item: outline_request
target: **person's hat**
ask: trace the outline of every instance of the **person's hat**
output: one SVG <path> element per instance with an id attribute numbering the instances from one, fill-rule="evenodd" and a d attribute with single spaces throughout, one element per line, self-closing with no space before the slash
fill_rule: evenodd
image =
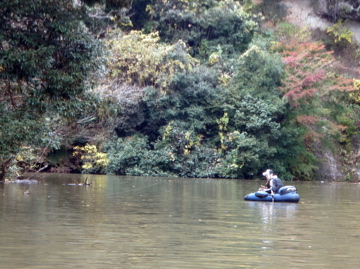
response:
<path id="1" fill-rule="evenodd" d="M 268 168 L 265 172 L 264 171 L 262 175 L 265 176 L 272 174 L 274 174 L 273 170 L 269 169 Z"/>

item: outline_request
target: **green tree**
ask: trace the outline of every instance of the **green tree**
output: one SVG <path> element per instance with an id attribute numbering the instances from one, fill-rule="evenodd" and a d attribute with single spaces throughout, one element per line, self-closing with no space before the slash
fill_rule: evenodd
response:
<path id="1" fill-rule="evenodd" d="M 2 90 L 0 94 L 0 123 L 2 127 L 0 134 L 0 164 L 2 172 L 0 172 L 0 180 L 4 178 L 9 163 L 5 161 L 20 151 L 23 146 L 42 147 L 46 141 L 56 141 L 51 122 L 58 117 L 69 119 L 77 117 L 80 111 L 86 107 L 87 89 L 93 84 L 88 75 L 98 68 L 98 61 L 101 54 L 99 42 L 95 40 L 82 21 L 86 16 L 79 7 L 75 5 L 74 1 L 36 0 L 26 1 L 11 0 L 0 2 L 0 11 L 2 15 L 0 19 L 0 83 Z"/>
<path id="2" fill-rule="evenodd" d="M 144 130 L 147 134 L 154 134 L 162 127 L 173 121 L 177 121 L 177 126 L 185 130 L 210 137 L 217 133 L 216 131 L 217 127 L 216 119 L 223 114 L 223 108 L 225 100 L 224 88 L 221 87 L 218 80 L 219 72 L 215 69 L 200 65 L 187 72 L 176 73 L 169 87 L 170 91 L 166 94 L 162 94 L 157 88 L 148 88 L 145 94 L 144 99 L 147 118 L 146 119 L 148 123 Z"/>
<path id="3" fill-rule="evenodd" d="M 206 58 L 212 53 L 217 51 L 219 46 L 227 53 L 234 53 L 245 50 L 247 45 L 258 28 L 258 24 L 252 15 L 246 12 L 239 2 L 231 0 L 227 1 L 204 0 L 200 1 L 196 0 L 170 0 L 172 1 L 159 0 L 148 6 L 148 11 L 151 17 L 152 31 L 159 31 L 161 37 L 164 41 L 172 43 L 182 40 L 191 47 L 190 55 Z"/>

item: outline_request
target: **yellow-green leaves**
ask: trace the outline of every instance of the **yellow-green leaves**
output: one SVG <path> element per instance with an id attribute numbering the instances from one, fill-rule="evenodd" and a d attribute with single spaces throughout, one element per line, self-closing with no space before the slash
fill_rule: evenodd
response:
<path id="1" fill-rule="evenodd" d="M 93 169 L 100 170 L 105 168 L 109 161 L 107 157 L 107 153 L 99 152 L 96 146 L 94 145 L 87 144 L 83 147 L 79 146 L 74 147 L 74 151 L 73 156 L 80 156 L 78 155 L 82 156 L 80 157 L 83 162 L 82 168 L 85 170 L 89 170 Z"/>
<path id="2" fill-rule="evenodd" d="M 131 31 L 129 34 L 110 40 L 108 44 L 112 54 L 108 61 L 112 79 L 131 85 L 137 85 L 141 87 L 151 86 L 160 88 L 164 91 L 167 91 L 167 88 L 174 74 L 191 69 L 198 62 L 188 54 L 186 46 L 181 40 L 173 45 L 167 45 L 159 42 L 159 37 L 158 33 L 143 34 L 139 31 Z"/>
<path id="3" fill-rule="evenodd" d="M 360 79 L 354 79 L 354 84 L 353 82 L 355 90 L 354 91 L 350 93 L 350 97 L 355 103 L 359 104 L 360 102 Z"/>
<path id="4" fill-rule="evenodd" d="M 326 33 L 330 35 L 334 40 L 335 43 L 345 42 L 346 43 L 351 43 L 352 41 L 353 34 L 348 28 L 344 26 L 345 21 L 340 20 L 332 26 L 327 28 Z"/>

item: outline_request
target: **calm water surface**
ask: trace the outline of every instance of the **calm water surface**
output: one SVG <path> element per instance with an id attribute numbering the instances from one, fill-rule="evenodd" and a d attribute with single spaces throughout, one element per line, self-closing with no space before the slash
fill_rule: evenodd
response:
<path id="1" fill-rule="evenodd" d="M 358 268 L 360 264 L 360 185 L 345 183 L 295 183 L 301 196 L 300 204 L 245 202 L 242 197 L 258 188 L 260 181 L 132 177 L 44 174 L 39 178 L 40 184 L 18 184 L 14 183 L 0 184 L 0 268 L 278 268 Z M 68 183 L 84 181 L 87 176 L 92 186 L 75 186 Z M 31 195 L 23 194 L 29 188 Z"/>

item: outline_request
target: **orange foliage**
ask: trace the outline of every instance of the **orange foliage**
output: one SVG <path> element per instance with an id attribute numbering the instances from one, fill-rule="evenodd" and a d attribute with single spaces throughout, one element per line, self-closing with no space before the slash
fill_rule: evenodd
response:
<path id="1" fill-rule="evenodd" d="M 335 59 L 332 51 L 326 51 L 324 44 L 307 42 L 299 43 L 294 37 L 289 37 L 287 40 L 277 43 L 274 48 L 281 53 L 285 67 L 286 76 L 280 89 L 287 100 L 297 111 L 296 122 L 299 124 L 307 127 L 307 131 L 303 137 L 305 144 L 310 147 L 314 142 L 318 142 L 326 135 L 330 135 L 344 131 L 347 127 L 342 125 L 338 125 L 326 116 L 328 112 L 324 104 L 329 101 L 336 102 L 336 98 L 329 92 L 346 92 L 355 90 L 353 81 L 335 73 L 331 68 Z M 311 114 L 316 110 L 316 114 Z"/>
<path id="2" fill-rule="evenodd" d="M 344 131 L 349 127 L 342 125 L 336 125 L 336 127 L 342 131 Z"/>
<path id="3" fill-rule="evenodd" d="M 311 125 L 316 123 L 317 122 L 317 118 L 315 116 L 311 116 L 301 115 L 296 117 L 297 122 L 304 125 Z"/>
<path id="4" fill-rule="evenodd" d="M 315 131 L 310 129 L 307 133 L 303 135 L 304 142 L 307 146 L 311 146 L 312 144 L 320 141 L 324 136 L 324 135 L 319 133 Z"/>
<path id="5" fill-rule="evenodd" d="M 296 107 L 302 104 L 308 104 L 314 95 L 323 96 L 327 93 L 334 90 L 341 91 L 354 91 L 353 82 L 351 79 L 347 79 L 341 76 L 331 77 L 328 70 L 329 66 L 334 62 L 333 51 L 325 51 L 325 45 L 318 43 L 314 43 L 308 42 L 298 43 L 295 41 L 291 41 L 287 43 L 284 42 L 277 45 L 277 47 L 281 52 L 285 64 L 286 78 L 283 82 L 284 86 L 280 88 L 290 104 Z"/>

